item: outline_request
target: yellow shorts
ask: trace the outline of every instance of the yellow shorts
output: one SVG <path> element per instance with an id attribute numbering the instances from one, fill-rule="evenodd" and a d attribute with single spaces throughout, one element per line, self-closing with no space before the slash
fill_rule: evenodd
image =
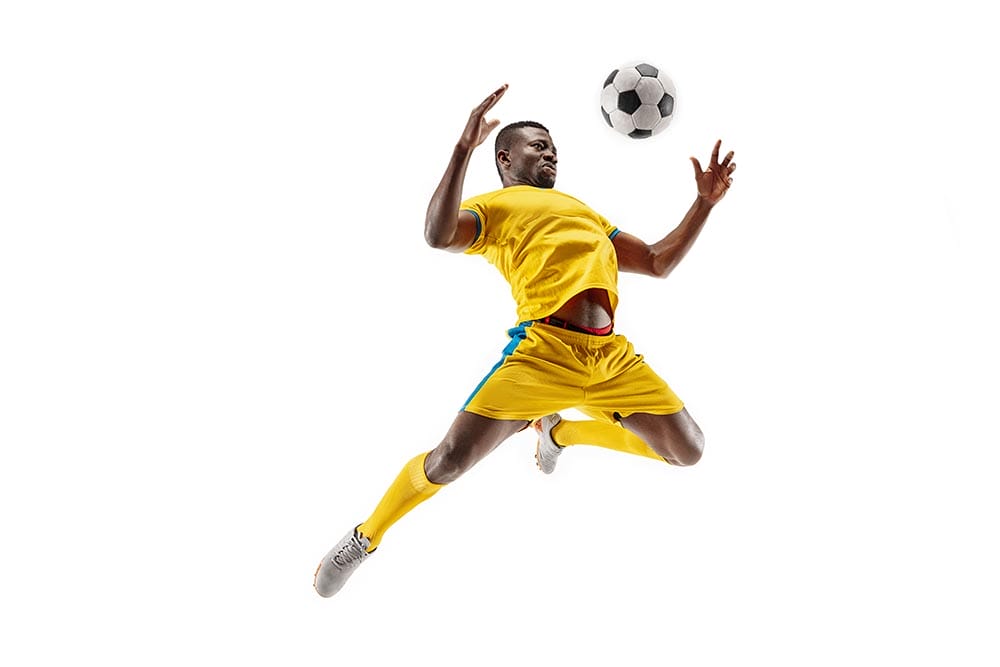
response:
<path id="1" fill-rule="evenodd" d="M 683 403 L 663 380 L 649 367 L 623 335 L 596 336 L 529 321 L 509 330 L 510 342 L 504 350 L 502 358 L 476 388 L 463 407 L 465 411 L 496 419 L 531 420 L 566 409 L 576 409 L 592 418 L 614 422 L 635 413 L 674 414 L 683 409 Z"/>

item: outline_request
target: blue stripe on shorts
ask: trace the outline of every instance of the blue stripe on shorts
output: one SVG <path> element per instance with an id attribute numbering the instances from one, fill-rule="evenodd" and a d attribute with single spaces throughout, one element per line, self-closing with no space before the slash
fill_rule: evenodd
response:
<path id="1" fill-rule="evenodd" d="M 490 378 L 502 365 L 511 354 L 513 354 L 518 345 L 526 338 L 526 329 L 531 326 L 533 322 L 528 321 L 520 324 L 516 327 L 510 329 L 506 332 L 511 339 L 504 349 L 501 358 L 477 386 L 462 406 L 463 411 Z"/>

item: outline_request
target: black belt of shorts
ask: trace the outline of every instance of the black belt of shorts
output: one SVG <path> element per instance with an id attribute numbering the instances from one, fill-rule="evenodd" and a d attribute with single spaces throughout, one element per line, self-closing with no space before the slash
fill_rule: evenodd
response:
<path id="1" fill-rule="evenodd" d="M 561 319 L 553 316 L 548 316 L 534 321 L 541 323 L 584 334 L 602 336 L 609 335 L 613 332 L 610 330 L 606 333 L 597 333 L 594 331 L 583 328 Z"/>

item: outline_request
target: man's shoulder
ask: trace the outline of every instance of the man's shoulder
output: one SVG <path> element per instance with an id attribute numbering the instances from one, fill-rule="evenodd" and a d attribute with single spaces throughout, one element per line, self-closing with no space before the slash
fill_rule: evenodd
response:
<path id="1" fill-rule="evenodd" d="M 462 208 L 467 208 L 473 205 L 483 205 L 494 199 L 497 195 L 502 193 L 502 190 L 496 190 L 477 194 L 463 198 L 461 205 Z"/>

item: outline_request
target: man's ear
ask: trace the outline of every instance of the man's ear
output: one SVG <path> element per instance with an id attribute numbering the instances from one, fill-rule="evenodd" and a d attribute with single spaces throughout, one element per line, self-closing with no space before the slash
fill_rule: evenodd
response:
<path id="1" fill-rule="evenodd" d="M 496 155 L 496 159 L 497 163 L 502 165 L 506 167 L 510 165 L 510 155 L 509 151 L 505 150 L 499 150 Z"/>

